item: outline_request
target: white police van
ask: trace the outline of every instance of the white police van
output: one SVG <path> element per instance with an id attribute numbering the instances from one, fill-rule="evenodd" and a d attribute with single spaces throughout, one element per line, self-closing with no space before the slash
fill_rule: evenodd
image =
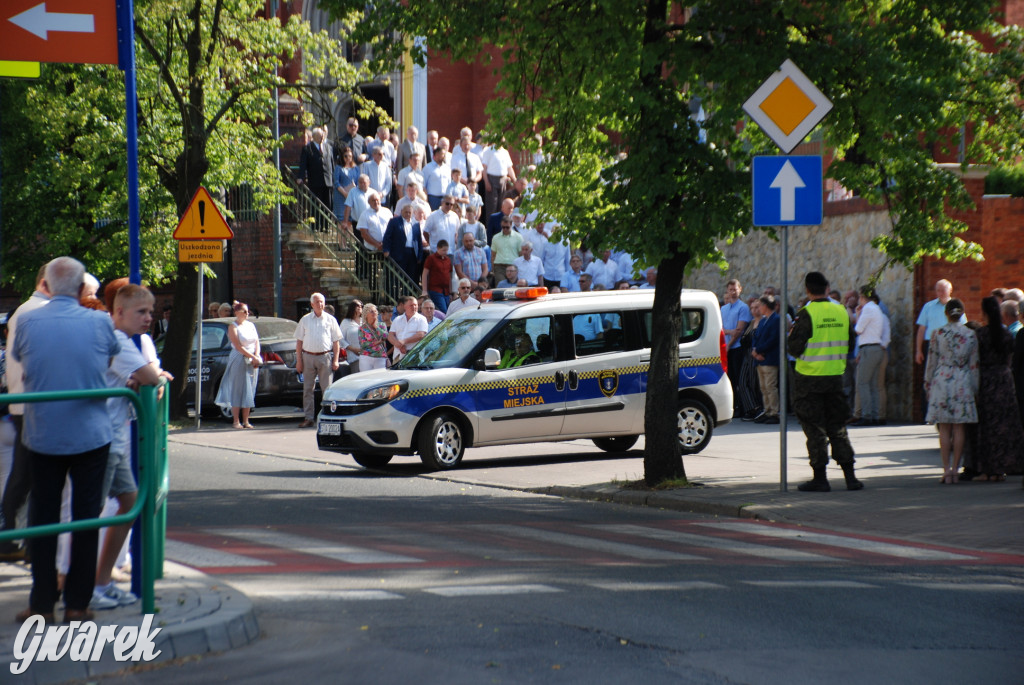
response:
<path id="1" fill-rule="evenodd" d="M 458 467 L 467 447 L 587 438 L 606 451 L 627 451 L 643 432 L 648 370 L 651 354 L 653 289 L 548 295 L 545 287 L 488 291 L 491 300 L 474 309 L 463 309 L 440 323 L 393 368 L 353 374 L 336 381 L 324 394 L 317 425 L 318 447 L 324 450 L 351 454 L 364 467 L 382 467 L 395 456 L 418 454 L 423 463 L 436 470 Z M 714 428 L 732 419 L 733 395 L 726 373 L 726 353 L 719 303 L 711 292 L 685 289 L 682 293 L 683 323 L 679 339 L 679 389 L 676 399 L 680 445 L 684 453 L 697 453 L 709 443 Z"/>

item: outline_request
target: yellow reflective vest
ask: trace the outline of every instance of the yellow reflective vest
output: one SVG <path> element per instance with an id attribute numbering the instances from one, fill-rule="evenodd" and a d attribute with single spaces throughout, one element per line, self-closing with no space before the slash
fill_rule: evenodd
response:
<path id="1" fill-rule="evenodd" d="M 813 332 L 807 343 L 805 350 L 796 360 L 795 369 L 800 374 L 810 376 L 835 376 L 844 374 L 849 347 L 849 315 L 842 305 L 825 300 L 809 302 L 804 309 L 810 317 L 813 328 Z"/>

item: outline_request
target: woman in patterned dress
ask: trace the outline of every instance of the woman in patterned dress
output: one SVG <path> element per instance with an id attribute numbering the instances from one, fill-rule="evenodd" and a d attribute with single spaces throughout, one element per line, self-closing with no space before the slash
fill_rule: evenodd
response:
<path id="1" fill-rule="evenodd" d="M 958 483 L 957 471 L 963 454 L 965 433 L 964 424 L 977 422 L 978 416 L 975 399 L 979 384 L 979 358 L 977 338 L 971 330 L 959 322 L 964 310 L 962 302 L 955 298 L 948 301 L 945 308 L 948 323 L 934 332 L 931 339 L 924 379 L 928 400 L 927 421 L 938 425 L 940 450 L 944 473 L 941 483 Z"/>
<path id="2" fill-rule="evenodd" d="M 366 371 L 386 368 L 387 360 L 387 328 L 378 321 L 378 308 L 372 304 L 366 304 L 363 308 L 363 322 L 358 331 L 361 351 L 360 356 L 359 371 Z"/>

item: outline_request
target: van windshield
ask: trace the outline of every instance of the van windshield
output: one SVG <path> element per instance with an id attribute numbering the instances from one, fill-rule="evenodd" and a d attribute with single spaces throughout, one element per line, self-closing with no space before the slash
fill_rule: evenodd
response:
<path id="1" fill-rule="evenodd" d="M 428 369 L 467 366 L 467 356 L 477 347 L 478 343 L 490 334 L 500 319 L 461 316 L 447 319 L 439 324 L 412 348 L 409 352 L 395 367 L 403 369 Z"/>

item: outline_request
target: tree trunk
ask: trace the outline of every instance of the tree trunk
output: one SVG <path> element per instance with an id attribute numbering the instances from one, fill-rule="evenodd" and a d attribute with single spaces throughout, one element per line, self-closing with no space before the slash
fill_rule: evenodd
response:
<path id="1" fill-rule="evenodd" d="M 680 297 L 685 267 L 690 259 L 690 254 L 683 251 L 663 260 L 659 263 L 652 317 L 652 346 L 646 398 L 645 421 L 644 480 L 650 486 L 666 480 L 685 480 L 686 476 L 679 443 L 677 409 L 679 368 L 678 343 L 682 322 Z"/>
<path id="2" fill-rule="evenodd" d="M 198 310 L 198 279 L 197 272 L 198 264 L 186 263 L 179 263 L 175 283 L 173 307 L 162 358 L 162 367 L 174 376 L 171 386 L 169 413 L 172 419 L 183 419 L 187 417 L 188 390 L 194 393 L 194 386 L 190 386 L 187 382 L 193 339 L 196 326 Z"/>

